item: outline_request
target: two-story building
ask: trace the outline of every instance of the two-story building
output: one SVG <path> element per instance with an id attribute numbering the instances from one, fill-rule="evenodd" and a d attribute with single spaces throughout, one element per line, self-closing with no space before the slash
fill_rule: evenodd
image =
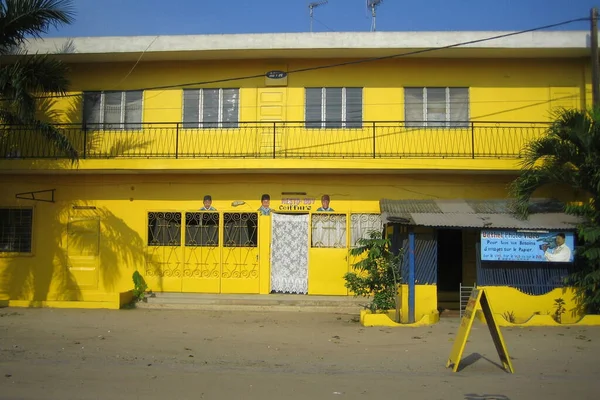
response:
<path id="1" fill-rule="evenodd" d="M 38 134 L 15 127 L 5 128 L 0 140 L 0 299 L 15 305 L 43 304 L 53 306 L 118 307 L 120 294 L 132 289 L 132 273 L 139 270 L 154 292 L 238 293 L 253 294 L 283 293 L 348 295 L 343 277 L 353 262 L 347 251 L 370 230 L 385 230 L 380 201 L 475 200 L 507 199 L 507 184 L 517 175 L 522 145 L 543 133 L 556 107 L 584 107 L 591 102 L 589 49 L 586 32 L 530 32 L 453 48 L 441 47 L 499 34 L 495 32 L 391 32 L 75 38 L 65 47 L 65 39 L 32 40 L 27 47 L 30 52 L 49 52 L 70 65 L 71 92 L 66 96 L 48 96 L 42 101 L 46 116 L 59 124 L 81 154 L 75 164 Z M 459 285 L 477 282 L 475 248 L 478 234 L 452 224 L 443 228 L 416 226 L 423 235 L 430 235 L 433 267 L 428 283 L 457 294 Z M 550 193 L 546 196 L 569 198 L 569 193 Z"/>

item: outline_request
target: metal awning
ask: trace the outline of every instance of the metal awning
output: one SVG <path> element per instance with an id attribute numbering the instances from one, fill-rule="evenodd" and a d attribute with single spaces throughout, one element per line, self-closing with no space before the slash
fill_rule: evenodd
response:
<path id="1" fill-rule="evenodd" d="M 382 199 L 379 204 L 384 222 L 415 226 L 456 228 L 517 229 L 573 230 L 580 221 L 578 217 L 564 213 L 564 204 L 554 199 L 532 199 L 530 207 L 530 214 L 527 220 L 520 219 L 513 214 L 510 200 L 497 199 L 485 200 L 468 200 L 464 199 L 446 200 L 400 200 Z"/>

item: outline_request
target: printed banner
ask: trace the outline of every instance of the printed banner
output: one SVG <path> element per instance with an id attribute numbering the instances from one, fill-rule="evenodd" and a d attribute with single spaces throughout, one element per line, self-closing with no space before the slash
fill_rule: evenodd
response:
<path id="1" fill-rule="evenodd" d="M 571 232 L 554 232 L 544 233 L 528 232 L 484 230 L 481 233 L 481 261 L 506 261 L 529 262 L 572 262 L 574 257 L 574 234 Z"/>

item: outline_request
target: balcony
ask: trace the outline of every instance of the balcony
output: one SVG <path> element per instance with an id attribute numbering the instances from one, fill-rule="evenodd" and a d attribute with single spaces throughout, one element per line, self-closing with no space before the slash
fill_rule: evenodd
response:
<path id="1" fill-rule="evenodd" d="M 343 127 L 342 123 L 296 122 L 238 122 L 232 126 L 189 128 L 180 123 L 121 124 L 100 126 L 61 125 L 60 128 L 78 150 L 81 159 L 276 159 L 406 159 L 427 158 L 450 159 L 519 159 L 525 144 L 543 134 L 548 127 L 548 123 L 534 122 L 476 122 L 452 123 L 456 126 L 414 126 L 422 123 L 392 122 L 363 122 L 361 127 Z M 0 159 L 67 159 L 67 155 L 59 151 L 37 132 L 23 127 L 3 126 L 0 130 Z"/>

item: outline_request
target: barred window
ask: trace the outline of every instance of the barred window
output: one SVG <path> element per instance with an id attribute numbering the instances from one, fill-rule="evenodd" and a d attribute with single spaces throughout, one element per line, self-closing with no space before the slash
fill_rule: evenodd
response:
<path id="1" fill-rule="evenodd" d="M 350 223 L 351 235 L 351 247 L 358 247 L 357 243 L 359 239 L 366 239 L 370 238 L 370 234 L 372 231 L 376 231 L 380 233 L 383 231 L 383 222 L 380 214 L 352 214 Z"/>
<path id="2" fill-rule="evenodd" d="M 0 252 L 31 253 L 32 249 L 32 226 L 33 208 L 0 208 Z"/>
<path id="3" fill-rule="evenodd" d="M 404 89 L 405 99 L 405 118 L 407 127 L 435 127 L 456 128 L 469 126 L 469 88 L 459 87 L 408 87 Z"/>
<path id="4" fill-rule="evenodd" d="M 237 128 L 239 119 L 239 89 L 185 89 L 183 92 L 183 128 Z"/>
<path id="5" fill-rule="evenodd" d="M 346 215 L 340 214 L 312 214 L 312 247 L 321 248 L 345 248 L 347 240 Z"/>
<path id="6" fill-rule="evenodd" d="M 181 242 L 181 213 L 177 212 L 148 212 L 148 246 L 180 246 Z"/>
<path id="7" fill-rule="evenodd" d="M 306 128 L 362 128 L 363 88 L 343 88 L 305 88 L 305 114 Z"/>
<path id="8" fill-rule="evenodd" d="M 123 130 L 140 130 L 142 121 L 142 107 L 143 91 L 105 91 L 101 92 L 84 92 L 83 99 L 84 121 L 88 129 Z"/>
<path id="9" fill-rule="evenodd" d="M 224 247 L 257 247 L 258 221 L 258 213 L 224 213 L 223 217 L 224 231 Z"/>
<path id="10" fill-rule="evenodd" d="M 219 243 L 219 214 L 215 212 L 186 212 L 185 239 L 185 247 L 216 247 Z"/>

